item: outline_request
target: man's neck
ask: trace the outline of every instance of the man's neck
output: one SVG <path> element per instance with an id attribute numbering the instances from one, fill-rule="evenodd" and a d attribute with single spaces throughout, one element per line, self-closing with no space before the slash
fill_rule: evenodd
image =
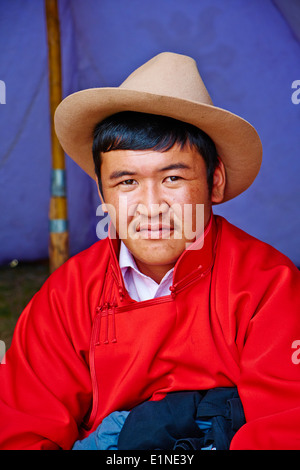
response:
<path id="1" fill-rule="evenodd" d="M 159 285 L 161 281 L 168 271 L 174 267 L 176 263 L 175 262 L 170 264 L 171 265 L 162 265 L 164 266 L 158 265 L 159 266 L 153 265 L 147 265 L 140 261 L 136 259 L 135 260 L 136 264 L 141 273 L 151 278 Z"/>

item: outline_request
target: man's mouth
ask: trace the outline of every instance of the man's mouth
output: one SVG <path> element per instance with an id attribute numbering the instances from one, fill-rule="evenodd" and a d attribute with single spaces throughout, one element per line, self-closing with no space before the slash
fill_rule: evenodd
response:
<path id="1" fill-rule="evenodd" d="M 156 224 L 152 224 L 146 223 L 147 224 L 142 224 L 138 226 L 137 225 L 136 232 L 140 234 L 141 238 L 157 239 L 164 238 L 170 238 L 171 235 L 174 231 L 174 227 L 167 224 L 160 223 Z"/>

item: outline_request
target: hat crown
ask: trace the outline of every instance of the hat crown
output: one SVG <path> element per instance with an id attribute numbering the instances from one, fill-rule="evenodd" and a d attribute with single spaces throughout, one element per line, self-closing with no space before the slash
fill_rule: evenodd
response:
<path id="1" fill-rule="evenodd" d="M 212 105 L 212 101 L 199 73 L 195 60 L 187 56 L 174 53 L 164 52 L 156 56 L 134 71 L 119 87 L 125 89 L 178 98 L 185 100 L 193 101 L 205 104 Z"/>

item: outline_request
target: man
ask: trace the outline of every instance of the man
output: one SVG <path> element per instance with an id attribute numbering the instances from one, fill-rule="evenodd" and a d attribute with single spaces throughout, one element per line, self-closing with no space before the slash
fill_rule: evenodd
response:
<path id="1" fill-rule="evenodd" d="M 141 405 L 158 404 L 180 392 L 227 390 L 236 387 L 243 406 L 246 422 L 231 440 L 231 449 L 300 449 L 299 420 L 300 373 L 298 365 L 292 359 L 293 345 L 300 336 L 299 307 L 300 276 L 296 267 L 284 256 L 271 247 L 253 238 L 212 213 L 212 206 L 233 198 L 248 188 L 258 173 L 261 161 L 261 144 L 257 133 L 249 123 L 229 112 L 213 106 L 193 59 L 176 54 L 164 53 L 155 57 L 131 74 L 119 88 L 84 90 L 66 98 L 56 111 L 56 130 L 64 150 L 98 183 L 100 195 L 113 221 L 110 236 L 71 259 L 53 274 L 23 312 L 16 328 L 12 345 L 1 370 L 0 411 L 3 424 L 0 431 L 1 448 L 69 449 L 98 432 L 104 422 L 117 412 L 133 414 Z"/>

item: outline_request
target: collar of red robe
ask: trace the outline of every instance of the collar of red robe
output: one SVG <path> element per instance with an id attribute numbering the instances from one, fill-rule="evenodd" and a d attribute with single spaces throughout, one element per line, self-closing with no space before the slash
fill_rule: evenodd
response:
<path id="1" fill-rule="evenodd" d="M 211 271 L 213 265 L 218 231 L 215 217 L 212 213 L 209 221 L 205 228 L 203 235 L 194 242 L 181 254 L 176 263 L 174 269 L 172 286 L 170 288 L 171 293 L 174 297 L 177 292 L 186 286 L 196 278 L 203 277 Z M 117 237 L 112 238 L 109 236 L 109 241 L 112 255 L 113 263 L 111 267 L 115 273 L 120 295 L 124 295 L 125 289 L 123 277 L 118 263 L 120 246 L 120 239 Z M 109 228 L 109 234 L 111 233 Z"/>

